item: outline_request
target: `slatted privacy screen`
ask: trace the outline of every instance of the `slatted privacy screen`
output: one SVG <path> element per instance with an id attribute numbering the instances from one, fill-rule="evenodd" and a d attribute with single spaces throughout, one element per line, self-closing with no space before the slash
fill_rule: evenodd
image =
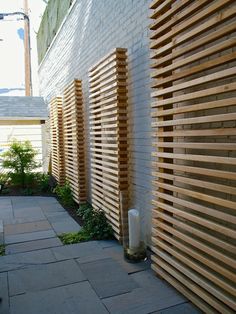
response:
<path id="1" fill-rule="evenodd" d="M 236 36 L 236 2 L 227 0 L 212 1 L 166 0 L 155 0 L 151 6 L 151 35 L 152 82 L 153 152 L 153 196 L 153 230 L 152 234 L 153 248 L 152 267 L 158 274 L 169 282 L 205 312 L 210 313 L 232 313 L 236 308 L 236 272 L 235 246 L 236 234 L 235 230 L 236 220 L 236 98 L 236 62 Z"/>
<path id="2" fill-rule="evenodd" d="M 52 174 L 53 176 L 60 185 L 64 183 L 65 176 L 64 171 L 64 163 L 63 140 L 63 133 L 62 110 L 62 98 L 60 97 L 54 97 L 50 102 L 50 123 L 51 145 L 51 158 Z"/>
<path id="3" fill-rule="evenodd" d="M 71 188 L 74 199 L 77 203 L 79 203 L 86 201 L 86 187 L 85 160 L 84 133 L 83 101 L 82 96 L 82 84 L 80 80 L 75 80 L 64 90 L 63 101 L 63 115 L 64 137 L 64 145 L 65 167 L 65 173 L 66 179 L 69 183 Z"/>
<path id="4" fill-rule="evenodd" d="M 103 209 L 114 230 L 116 238 L 121 240 L 122 234 L 122 228 L 121 221 L 127 222 L 127 208 L 120 205 L 120 193 L 126 193 L 128 187 L 127 166 L 127 88 L 126 49 L 117 48 L 111 53 L 102 59 L 99 63 L 92 67 L 89 74 L 90 80 L 90 139 L 91 161 L 91 181 L 92 203 L 94 207 Z"/>

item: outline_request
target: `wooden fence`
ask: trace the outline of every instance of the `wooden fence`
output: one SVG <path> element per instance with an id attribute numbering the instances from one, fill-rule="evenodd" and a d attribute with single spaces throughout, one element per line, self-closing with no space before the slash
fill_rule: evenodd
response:
<path id="1" fill-rule="evenodd" d="M 127 135 L 127 88 L 126 49 L 117 48 L 111 53 L 105 57 L 97 64 L 91 68 L 89 73 L 90 81 L 90 139 L 91 161 L 91 185 L 92 203 L 93 207 L 103 209 L 113 228 L 116 238 L 121 240 L 122 234 L 122 221 L 127 223 L 127 208 L 121 204 L 119 195 L 127 193 L 128 183 L 128 176 Z"/>
<path id="2" fill-rule="evenodd" d="M 50 123 L 51 145 L 51 160 L 52 174 L 58 183 L 59 184 L 63 184 L 65 181 L 64 163 L 63 140 L 63 133 L 62 110 L 62 98 L 60 97 L 54 97 L 50 102 Z"/>
<path id="3" fill-rule="evenodd" d="M 198 1 L 156 0 L 151 4 L 152 14 L 151 34 L 153 93 L 152 113 L 153 121 L 153 174 L 154 178 L 153 187 L 153 248 L 152 267 L 158 274 L 169 282 L 206 313 L 232 313 L 236 308 L 236 264 L 235 233 L 236 217 L 236 123 L 236 85 L 235 76 L 236 72 L 235 31 L 236 2 L 228 0 L 210 1 L 204 0 Z"/>
<path id="4" fill-rule="evenodd" d="M 64 146 L 65 169 L 65 173 L 66 179 L 69 183 L 71 188 L 74 199 L 77 203 L 80 203 L 86 201 L 86 189 L 85 158 L 84 135 L 84 122 L 83 111 L 82 88 L 82 84 L 80 80 L 75 80 L 64 90 L 63 103 L 63 124 Z"/>

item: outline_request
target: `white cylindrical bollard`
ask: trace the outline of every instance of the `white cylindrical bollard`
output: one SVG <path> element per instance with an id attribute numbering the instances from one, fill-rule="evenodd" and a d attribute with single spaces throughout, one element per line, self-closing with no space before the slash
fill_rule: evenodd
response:
<path id="1" fill-rule="evenodd" d="M 129 233 L 129 249 L 134 250 L 138 249 L 140 246 L 140 218 L 138 210 L 134 209 L 130 209 L 128 212 Z"/>

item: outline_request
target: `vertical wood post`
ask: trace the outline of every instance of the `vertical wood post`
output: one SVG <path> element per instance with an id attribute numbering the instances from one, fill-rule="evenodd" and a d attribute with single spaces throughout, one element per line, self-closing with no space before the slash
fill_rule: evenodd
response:
<path id="1" fill-rule="evenodd" d="M 28 0 L 24 0 L 24 12 L 27 17 L 24 18 L 24 49 L 25 69 L 25 95 L 27 96 L 31 96 L 32 94 L 31 70 L 30 43 L 30 24 L 28 16 L 29 11 L 28 8 Z"/>

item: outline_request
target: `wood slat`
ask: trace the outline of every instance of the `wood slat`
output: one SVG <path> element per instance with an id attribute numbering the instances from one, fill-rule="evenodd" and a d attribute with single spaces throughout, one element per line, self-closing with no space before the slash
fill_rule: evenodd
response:
<path id="1" fill-rule="evenodd" d="M 236 45 L 235 30 L 236 2 L 229 0 L 219 0 L 153 2 L 151 15 L 152 21 L 150 38 L 151 58 L 155 62 L 151 64 L 152 89 L 152 127 L 153 149 L 152 154 L 153 198 L 152 241 L 153 245 L 152 268 L 206 313 L 233 313 L 236 307 L 235 297 L 236 293 L 236 213 L 236 103 L 235 99 L 236 87 L 235 49 Z"/>
<path id="2" fill-rule="evenodd" d="M 82 203 L 86 201 L 87 197 L 86 192 L 86 180 L 85 157 L 84 134 L 84 126 L 83 107 L 82 82 L 76 79 L 72 82 L 64 89 L 63 100 L 63 113 L 64 135 L 64 143 L 65 165 L 66 180 L 69 182 L 74 200 L 78 203 Z"/>
<path id="3" fill-rule="evenodd" d="M 208 6 L 203 9 L 199 12 L 183 22 L 178 24 L 170 30 L 164 35 L 159 37 L 158 39 L 154 41 L 155 43 L 155 48 L 156 48 L 161 45 L 162 45 L 162 43 L 167 41 L 168 39 L 171 40 L 177 35 L 182 32 L 186 30 L 190 32 L 192 31 L 190 27 L 193 26 L 201 21 L 205 18 L 208 18 L 208 21 L 212 19 L 209 18 L 213 15 L 211 14 L 217 13 L 217 14 L 214 25 L 217 25 L 219 21 L 220 23 L 224 17 L 225 12 L 228 12 L 228 10 L 223 10 L 221 11 L 222 8 L 228 5 L 234 1 L 232 0 L 220 0 L 213 2 Z M 198 28 L 197 27 L 196 25 L 194 29 Z M 204 30 L 206 31 L 206 27 Z"/>
<path id="4" fill-rule="evenodd" d="M 63 145 L 64 141 L 63 136 L 62 110 L 62 97 L 56 97 L 50 100 L 50 133 L 51 137 L 50 141 L 51 149 L 52 176 L 55 178 L 58 184 L 64 184 L 65 180 L 64 165 L 64 158 Z"/>
<path id="5" fill-rule="evenodd" d="M 90 83 L 90 118 L 90 133 L 91 171 L 92 183 L 91 187 L 92 201 L 93 206 L 104 210 L 107 218 L 111 225 L 118 240 L 122 239 L 125 226 L 121 225 L 121 221 L 127 221 L 127 207 L 121 213 L 120 194 L 127 189 L 128 183 L 127 179 L 128 169 L 127 136 L 127 88 L 126 49 L 121 49 L 117 48 L 112 52 L 99 61 L 96 65 L 91 68 L 89 73 Z"/>
<path id="6" fill-rule="evenodd" d="M 188 160 L 197 161 L 217 163 L 225 164 L 236 165 L 236 158 L 232 158 L 228 157 L 227 158 L 223 157 L 213 156 L 207 155 L 209 156 L 190 154 L 181 154 L 163 153 L 152 153 L 153 156 L 158 157 L 175 159 Z"/>
<path id="7" fill-rule="evenodd" d="M 154 118 L 169 115 L 175 115 L 190 112 L 196 112 L 198 111 L 212 109 L 217 108 L 221 108 L 236 105 L 236 101 L 235 97 L 233 98 L 229 98 L 221 100 L 217 100 L 209 102 L 206 102 L 194 105 L 183 106 L 171 109 L 161 110 L 156 111 L 152 113 L 152 117 Z M 236 58 L 236 53 L 235 56 Z"/>
<path id="8" fill-rule="evenodd" d="M 153 176 L 155 176 L 160 177 L 165 179 L 174 181 L 184 183 L 191 185 L 197 186 L 203 188 L 209 189 L 215 191 L 221 192 L 223 193 L 236 195 L 236 187 L 231 186 L 227 185 L 218 184 L 207 181 L 189 178 L 184 176 L 173 175 L 166 173 L 158 173 L 154 174 L 153 172 Z"/>

